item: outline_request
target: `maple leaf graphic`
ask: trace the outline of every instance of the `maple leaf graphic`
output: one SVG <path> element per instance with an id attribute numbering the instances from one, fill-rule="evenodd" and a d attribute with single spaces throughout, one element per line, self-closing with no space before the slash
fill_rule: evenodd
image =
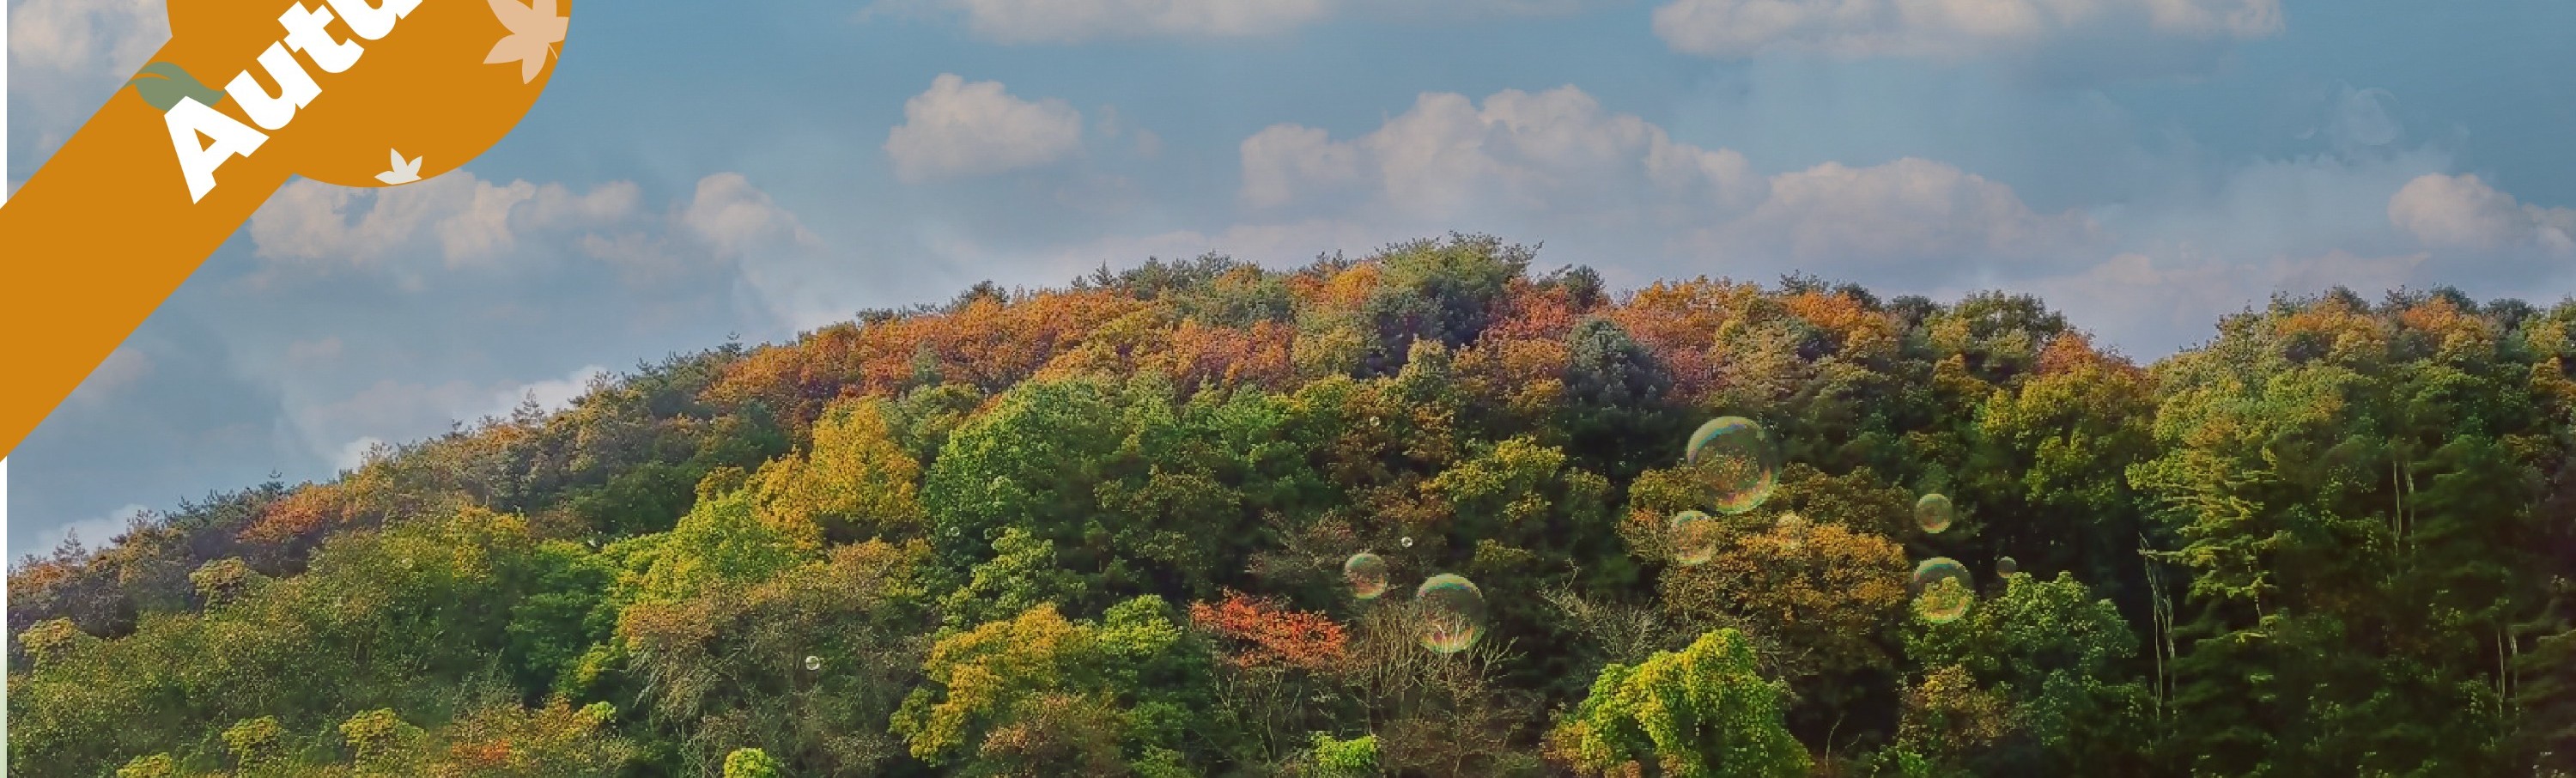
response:
<path id="1" fill-rule="evenodd" d="M 387 185 L 397 185 L 420 181 L 419 171 L 423 158 L 417 157 L 406 160 L 398 150 L 390 150 L 391 160 L 391 168 L 386 172 L 377 174 L 376 178 Z"/>
<path id="2" fill-rule="evenodd" d="M 557 14 L 557 0 L 531 0 L 533 5 L 523 4 L 518 0 L 488 0 L 496 17 L 511 32 L 495 44 L 483 64 L 520 63 L 524 83 L 531 83 L 544 66 L 553 50 L 553 45 L 564 41 L 568 26 L 568 18 Z"/>

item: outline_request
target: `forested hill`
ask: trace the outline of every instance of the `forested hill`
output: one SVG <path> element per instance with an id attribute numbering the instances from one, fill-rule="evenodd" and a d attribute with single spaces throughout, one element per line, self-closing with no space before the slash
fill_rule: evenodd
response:
<path id="1" fill-rule="evenodd" d="M 2565 775 L 2576 768 L 2576 415 L 2576 301 L 2549 308 L 2435 292 L 2286 300 L 2214 323 L 2207 345 L 2143 367 L 2092 343 L 2036 298 L 1986 293 L 1946 304 L 1792 277 L 1772 286 L 1700 279 L 1613 293 L 1589 270 L 1534 271 L 1528 249 L 1455 236 L 1280 273 L 1215 258 L 1146 265 L 1035 294 L 980 287 L 943 306 L 870 313 L 787 344 L 689 353 L 602 383 L 562 412 L 528 411 L 387 451 L 332 483 L 257 486 L 149 519 L 107 547 L 21 561 L 9 575 L 8 768 L 22 776 L 898 776 Z M 1748 498 L 1684 455 L 1696 429 L 1723 416 L 1754 421 L 1716 434 L 1776 458 L 1776 487 Z"/>

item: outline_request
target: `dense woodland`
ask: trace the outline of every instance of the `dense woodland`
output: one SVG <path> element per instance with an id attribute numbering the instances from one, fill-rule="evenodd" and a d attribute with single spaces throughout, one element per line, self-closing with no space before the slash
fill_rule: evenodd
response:
<path id="1" fill-rule="evenodd" d="M 2145 366 L 2098 346 L 2036 298 L 1989 292 L 1946 304 L 1791 276 L 1772 286 L 1699 278 L 1614 294 L 1587 268 L 1539 271 L 1531 248 L 1455 235 L 1281 272 L 1213 257 L 1108 271 L 1041 293 L 978 286 L 947 305 L 867 313 L 784 344 L 689 353 L 600 382 L 568 409 L 490 419 L 378 454 L 330 483 L 260 485 L 142 519 L 109 545 L 20 560 L 9 575 L 8 768 L 23 776 L 1786 776 L 1791 775 L 2418 776 L 2570 775 L 2576 759 L 2576 303 L 2476 302 L 2452 290 L 2287 299 L 2219 321 L 2203 345 Z M 1732 516 L 1705 564 L 1675 564 L 1669 520 L 1708 499 L 1682 455 L 1694 427 L 1726 414 L 1759 421 L 1784 462 L 1770 500 Z M 1444 572 L 1471 579 L 1487 604 L 1483 635 L 1456 654 L 1426 649 L 1413 586 Z M 1977 597 L 1962 618 L 1938 622 L 1915 608 L 1914 566 L 1937 556 L 1965 565 Z M 1363 550 L 1387 561 L 1393 587 L 1378 599 L 1355 598 L 1342 563 Z M 1958 506 L 1952 527 L 1926 534 L 1912 508 L 1934 492 Z"/>

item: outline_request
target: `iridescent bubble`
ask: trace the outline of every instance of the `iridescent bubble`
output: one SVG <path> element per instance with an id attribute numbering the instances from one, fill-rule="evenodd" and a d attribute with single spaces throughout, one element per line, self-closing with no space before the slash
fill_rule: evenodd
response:
<path id="1" fill-rule="evenodd" d="M 2018 565 L 2016 560 L 2009 556 L 1999 557 L 1996 563 L 1997 572 L 1999 576 L 2008 576 L 2018 572 Z"/>
<path id="2" fill-rule="evenodd" d="M 1777 526 L 1784 538 L 1783 545 L 1790 549 L 1798 549 L 1803 547 L 1803 542 L 1809 523 L 1800 515 L 1790 512 L 1782 515 L 1777 522 Z"/>
<path id="3" fill-rule="evenodd" d="M 1955 511 L 1952 501 L 1947 497 L 1938 493 L 1924 495 L 1915 506 L 1915 516 L 1919 526 L 1927 533 L 1938 534 L 1950 527 L 1955 517 Z"/>
<path id="4" fill-rule="evenodd" d="M 1669 532 L 1674 551 L 1673 556 L 1676 563 L 1686 566 L 1704 564 L 1716 555 L 1722 528 L 1716 519 L 1701 511 L 1685 510 L 1674 515 L 1669 521 Z"/>
<path id="5" fill-rule="evenodd" d="M 1466 578 L 1452 574 L 1440 574 L 1427 579 L 1415 592 L 1415 605 L 1421 621 L 1420 642 L 1429 650 L 1444 654 L 1456 653 L 1473 645 L 1485 629 L 1486 605 L 1479 589 Z"/>
<path id="6" fill-rule="evenodd" d="M 1918 617 L 1930 623 L 1945 623 L 1962 617 L 1974 602 L 1973 582 L 1966 568 L 1954 560 L 1944 557 L 1936 557 L 1920 562 L 1913 575 L 1914 602 L 1913 608 Z"/>
<path id="7" fill-rule="evenodd" d="M 1382 558 L 1372 553 L 1362 552 L 1349 557 L 1343 566 L 1343 573 L 1350 586 L 1355 597 L 1364 600 L 1377 598 L 1388 589 L 1390 569 L 1388 563 Z"/>
<path id="8" fill-rule="evenodd" d="M 1411 548 L 1415 542 L 1413 538 L 1409 536 L 1400 537 L 1400 545 L 1405 548 Z"/>
<path id="9" fill-rule="evenodd" d="M 1733 515 L 1753 510 L 1768 498 L 1776 485 L 1779 460 L 1777 450 L 1767 431 L 1751 420 L 1728 415 L 1709 421 L 1691 435 L 1686 451 L 1686 461 L 1707 489 L 1711 507 L 1718 512 Z"/>
<path id="10" fill-rule="evenodd" d="M 818 671 L 823 663 L 820 657 L 810 655 L 804 658 L 804 666 L 807 671 Z"/>

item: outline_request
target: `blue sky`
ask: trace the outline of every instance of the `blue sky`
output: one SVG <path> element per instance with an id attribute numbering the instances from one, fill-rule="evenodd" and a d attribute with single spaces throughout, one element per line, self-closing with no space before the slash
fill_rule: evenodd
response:
<path id="1" fill-rule="evenodd" d="M 2576 5 L 2545 0 L 2441 4 L 2371 0 L 923 0 L 735 3 L 581 2 L 548 93 L 512 136 L 458 173 L 379 193 L 290 183 L 12 455 L 10 556 L 47 549 L 70 527 L 99 542 L 129 514 L 265 479 L 327 479 L 372 442 L 416 439 L 531 397 L 560 403 L 593 374 L 726 340 L 773 341 L 871 307 L 945 300 L 976 280 L 1055 286 L 1090 268 L 1216 250 L 1279 267 L 1458 228 L 1544 244 L 1542 264 L 1590 263 L 1622 288 L 1663 276 L 1768 279 L 1793 270 L 1939 298 L 1987 287 L 2037 293 L 2127 353 L 2154 359 L 2205 338 L 2217 316 L 2283 291 L 2441 285 L 2549 304 L 2576 287 L 2576 42 Z M 167 36 L 154 0 L 11 0 L 9 169 L 22 179 Z"/>

